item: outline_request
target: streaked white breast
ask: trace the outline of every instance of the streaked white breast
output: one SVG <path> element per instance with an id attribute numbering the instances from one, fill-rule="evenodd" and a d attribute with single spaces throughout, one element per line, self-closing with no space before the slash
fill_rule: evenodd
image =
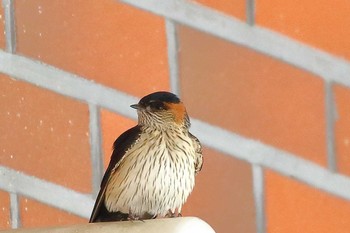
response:
<path id="1" fill-rule="evenodd" d="M 120 211 L 124 213 L 130 213 L 136 216 L 141 216 L 145 213 L 162 216 L 166 215 L 170 209 L 173 213 L 177 208 L 180 212 L 182 206 L 193 189 L 195 181 L 195 149 L 192 141 L 186 133 L 178 131 L 172 133 L 161 131 L 154 131 L 148 133 L 142 134 L 133 147 L 129 149 L 115 170 L 108 183 L 106 193 L 105 204 L 109 211 Z M 181 135 L 179 137 L 174 135 Z"/>

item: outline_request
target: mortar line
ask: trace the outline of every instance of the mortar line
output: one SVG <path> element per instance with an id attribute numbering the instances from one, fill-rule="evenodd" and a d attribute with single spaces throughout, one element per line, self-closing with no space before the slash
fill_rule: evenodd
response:
<path id="1" fill-rule="evenodd" d="M 178 56 L 178 46 L 177 35 L 176 24 L 172 20 L 168 19 L 165 20 L 166 30 L 167 45 L 168 51 L 168 62 L 169 66 L 170 84 L 170 90 L 175 94 L 180 96 L 180 88 L 179 77 Z"/>
<path id="2" fill-rule="evenodd" d="M 91 154 L 92 176 L 92 191 L 93 197 L 97 197 L 100 187 L 100 183 L 102 178 L 103 172 L 103 160 L 101 132 L 100 109 L 97 105 L 89 103 L 89 130 L 90 142 Z"/>
<path id="3" fill-rule="evenodd" d="M 253 181 L 253 189 L 255 206 L 256 214 L 256 225 L 257 233 L 265 233 L 266 231 L 265 218 L 265 203 L 264 182 L 264 174 L 263 169 L 260 165 L 254 164 L 252 165 Z"/>
<path id="4" fill-rule="evenodd" d="M 14 4 L 14 0 L 3 0 L 4 13 L 5 17 L 5 31 L 6 51 L 10 53 L 15 53 L 16 51 L 16 32 L 15 21 Z"/>
<path id="5" fill-rule="evenodd" d="M 255 24 L 255 0 L 246 0 L 246 18 L 247 22 L 250 26 L 254 26 Z"/>
<path id="6" fill-rule="evenodd" d="M 21 225 L 20 216 L 20 212 L 19 199 L 17 193 L 10 192 L 10 209 L 11 223 L 11 227 L 14 229 L 16 229 L 20 227 Z"/>

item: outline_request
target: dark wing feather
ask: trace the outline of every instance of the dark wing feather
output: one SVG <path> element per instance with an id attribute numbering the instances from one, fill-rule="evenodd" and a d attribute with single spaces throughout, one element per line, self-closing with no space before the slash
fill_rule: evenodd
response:
<path id="1" fill-rule="evenodd" d="M 195 170 L 196 174 L 198 174 L 201 170 L 203 165 L 203 161 L 202 148 L 201 144 L 199 140 L 199 139 L 189 132 L 189 136 L 190 136 L 196 148 L 195 149 L 196 153 Z"/>
<path id="2" fill-rule="evenodd" d="M 105 193 L 106 187 L 112 171 L 125 154 L 126 151 L 130 148 L 140 135 L 141 131 L 140 126 L 136 126 L 126 131 L 118 137 L 114 143 L 113 147 L 113 151 L 109 165 L 105 173 L 101 183 L 101 187 L 94 206 L 89 222 L 111 221 L 116 220 L 119 218 L 124 217 L 122 213 L 112 213 L 107 210 L 104 204 Z"/>

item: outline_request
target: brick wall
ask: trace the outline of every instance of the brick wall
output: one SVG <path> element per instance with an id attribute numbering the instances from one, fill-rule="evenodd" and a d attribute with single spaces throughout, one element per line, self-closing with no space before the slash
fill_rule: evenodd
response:
<path id="1" fill-rule="evenodd" d="M 128 107 L 146 94 L 158 90 L 169 90 L 179 94 L 185 103 L 193 123 L 192 131 L 204 144 L 205 165 L 197 180 L 197 185 L 184 208 L 183 215 L 197 216 L 205 220 L 218 232 L 256 232 L 260 233 L 289 232 L 342 232 L 350 227 L 348 219 L 350 212 L 350 92 L 350 22 L 348 18 L 350 4 L 347 0 L 327 1 L 305 1 L 245 0 L 223 1 L 201 0 L 196 1 L 172 0 L 76 1 L 4 0 L 0 14 L 0 229 L 65 225 L 87 222 L 104 168 L 108 165 L 112 143 L 118 135 L 136 123 L 136 113 Z"/>

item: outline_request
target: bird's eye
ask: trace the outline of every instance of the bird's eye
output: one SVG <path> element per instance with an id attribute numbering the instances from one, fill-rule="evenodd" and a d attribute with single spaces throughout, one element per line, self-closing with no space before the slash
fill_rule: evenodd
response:
<path id="1" fill-rule="evenodd" d="M 164 108 L 164 106 L 162 102 L 154 101 L 153 101 L 149 103 L 151 108 L 157 110 L 163 110 Z"/>

